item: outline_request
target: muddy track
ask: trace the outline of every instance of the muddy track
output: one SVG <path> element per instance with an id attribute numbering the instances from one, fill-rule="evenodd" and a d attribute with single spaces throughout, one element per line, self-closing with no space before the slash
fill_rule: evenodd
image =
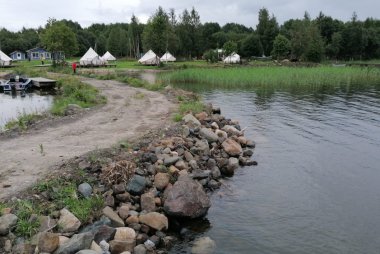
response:
<path id="1" fill-rule="evenodd" d="M 141 89 L 127 86 L 115 81 L 105 81 L 90 79 L 83 79 L 84 82 L 98 88 L 107 99 L 107 105 L 90 112 L 77 120 L 50 127 L 44 127 L 32 133 L 0 141 L 0 201 L 9 198 L 33 184 L 56 166 L 73 157 L 81 155 L 96 149 L 107 148 L 122 140 L 134 139 L 151 129 L 164 125 L 170 120 L 170 115 L 175 106 L 162 94 Z"/>

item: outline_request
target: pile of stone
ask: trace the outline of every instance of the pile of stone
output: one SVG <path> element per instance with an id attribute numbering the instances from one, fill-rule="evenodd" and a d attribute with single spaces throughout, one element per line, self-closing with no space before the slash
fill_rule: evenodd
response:
<path id="1" fill-rule="evenodd" d="M 104 197 L 105 205 L 100 219 L 91 225 L 85 226 L 68 210 L 64 208 L 55 217 L 44 216 L 39 218 L 41 226 L 38 233 L 29 241 L 24 241 L 17 239 L 12 232 L 19 218 L 8 210 L 0 218 L 0 244 L 2 253 L 54 253 L 58 254 L 75 253 L 83 254 L 132 253 L 140 254 L 147 253 L 163 253 L 172 246 L 176 240 L 175 236 L 168 233 L 169 226 L 173 218 L 195 219 L 206 215 L 211 203 L 207 193 L 220 187 L 220 179 L 224 176 L 231 176 L 239 166 L 253 165 L 257 163 L 249 158 L 253 155 L 254 143 L 244 137 L 244 133 L 237 122 L 225 118 L 219 114 L 210 114 L 203 112 L 195 115 L 189 114 L 183 117 L 183 124 L 180 128 L 179 134 L 165 137 L 133 151 L 133 163 L 121 162 L 112 165 L 128 165 L 128 170 L 114 172 L 118 177 L 112 177 L 109 165 L 104 167 L 96 173 L 99 180 L 97 184 L 92 186 L 87 183 L 83 183 L 78 186 L 78 193 L 85 197 L 89 197 L 95 193 L 100 193 Z M 193 247 L 193 253 L 202 253 L 202 243 L 208 243 L 208 249 L 215 244 L 209 239 L 203 240 Z M 106 170 L 108 181 L 102 180 Z M 131 175 L 119 175 L 124 171 Z M 135 167 L 132 173 L 131 164 Z M 114 181 L 110 186 L 109 179 Z M 91 166 L 86 167 L 91 170 Z"/>

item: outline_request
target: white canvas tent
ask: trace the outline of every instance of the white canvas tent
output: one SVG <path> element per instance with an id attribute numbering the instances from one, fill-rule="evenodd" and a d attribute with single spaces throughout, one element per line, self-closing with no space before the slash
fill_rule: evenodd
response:
<path id="1" fill-rule="evenodd" d="M 108 50 L 101 58 L 105 61 L 116 61 L 116 59 Z"/>
<path id="2" fill-rule="evenodd" d="M 94 65 L 96 66 L 105 64 L 105 61 L 101 59 L 97 53 L 90 47 L 88 51 L 85 54 L 80 60 L 80 65 L 86 66 L 87 65 Z"/>
<path id="3" fill-rule="evenodd" d="M 145 55 L 138 60 L 138 62 L 144 65 L 156 65 L 160 63 L 160 60 L 158 56 L 151 50 L 149 50 Z"/>
<path id="4" fill-rule="evenodd" d="M 239 63 L 240 61 L 240 57 L 237 53 L 233 52 L 232 54 L 225 58 L 223 62 L 226 63 Z"/>
<path id="5" fill-rule="evenodd" d="M 3 52 L 0 49 L 0 66 L 9 66 L 11 65 L 12 59 Z"/>
<path id="6" fill-rule="evenodd" d="M 161 60 L 163 62 L 175 62 L 176 60 L 176 59 L 171 53 L 167 52 L 161 57 L 160 61 Z"/>

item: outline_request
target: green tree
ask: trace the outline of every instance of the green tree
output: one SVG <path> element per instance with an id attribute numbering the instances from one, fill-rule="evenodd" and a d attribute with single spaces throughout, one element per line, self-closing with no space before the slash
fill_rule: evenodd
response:
<path id="1" fill-rule="evenodd" d="M 258 35 L 253 33 L 254 34 L 249 35 L 242 41 L 240 50 L 240 54 L 245 57 L 260 56 L 262 55 L 263 50 L 260 39 Z"/>
<path id="2" fill-rule="evenodd" d="M 274 41 L 279 32 L 279 29 L 278 24 L 273 14 L 271 18 L 269 15 L 269 11 L 265 8 L 263 8 L 259 10 L 259 20 L 258 24 L 256 28 L 256 31 L 260 38 L 261 43 L 263 48 L 263 54 L 267 56 L 269 56 L 272 50 L 273 44 Z"/>
<path id="3" fill-rule="evenodd" d="M 63 51 L 66 56 L 70 56 L 75 55 L 78 50 L 78 44 L 76 36 L 74 32 L 66 25 L 62 22 L 60 22 L 53 20 L 49 20 L 45 30 L 41 36 L 41 40 L 43 44 L 48 50 L 52 52 Z"/>
<path id="4" fill-rule="evenodd" d="M 121 56 L 122 54 L 121 46 L 120 43 L 121 33 L 121 28 L 117 26 L 111 29 L 109 35 L 107 42 L 107 50 L 112 54 L 115 56 Z"/>
<path id="5" fill-rule="evenodd" d="M 149 19 L 147 24 L 143 32 L 143 46 L 145 51 L 151 49 L 157 54 L 161 55 L 165 53 L 167 49 L 168 40 L 168 36 L 170 31 L 169 22 L 169 17 L 161 7 L 159 7 L 153 16 Z"/>
<path id="6" fill-rule="evenodd" d="M 226 42 L 223 46 L 223 49 L 225 53 L 226 57 L 227 56 L 234 52 L 237 52 L 237 43 L 236 43 L 232 41 L 230 41 Z"/>
<path id="7" fill-rule="evenodd" d="M 272 56 L 278 60 L 282 59 L 287 58 L 289 54 L 291 49 L 290 42 L 286 37 L 280 34 L 276 36 L 276 37 L 273 44 Z"/>

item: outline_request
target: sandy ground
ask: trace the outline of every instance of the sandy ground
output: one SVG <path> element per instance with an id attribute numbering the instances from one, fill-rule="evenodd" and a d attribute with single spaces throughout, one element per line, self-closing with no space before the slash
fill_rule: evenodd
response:
<path id="1" fill-rule="evenodd" d="M 83 79 L 83 81 L 96 87 L 107 97 L 107 105 L 90 112 L 77 120 L 57 125 L 44 127 L 32 133 L 0 141 L 0 201 L 9 198 L 30 186 L 56 166 L 60 165 L 66 160 L 86 153 L 95 149 L 108 148 L 122 140 L 134 139 L 151 129 L 157 128 L 169 122 L 171 113 L 175 106 L 162 94 L 127 86 L 115 81 L 105 81 L 90 79 Z"/>

